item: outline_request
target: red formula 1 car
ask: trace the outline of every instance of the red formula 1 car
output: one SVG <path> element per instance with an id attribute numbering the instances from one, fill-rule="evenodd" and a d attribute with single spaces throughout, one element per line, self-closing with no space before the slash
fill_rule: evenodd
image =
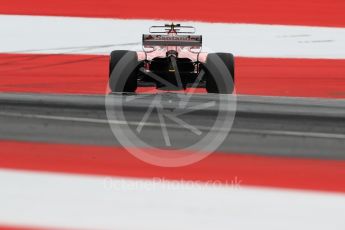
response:
<path id="1" fill-rule="evenodd" d="M 138 52 L 125 50 L 116 50 L 111 53 L 110 58 L 109 85 L 112 92 L 135 92 L 138 86 L 154 86 L 162 90 L 183 90 L 189 87 L 205 87 L 208 93 L 232 94 L 234 90 L 234 56 L 230 53 L 208 53 L 202 52 L 202 35 L 195 35 L 195 28 L 190 26 L 182 26 L 179 24 L 168 24 L 164 26 L 151 26 L 149 34 L 143 34 L 143 51 Z"/>

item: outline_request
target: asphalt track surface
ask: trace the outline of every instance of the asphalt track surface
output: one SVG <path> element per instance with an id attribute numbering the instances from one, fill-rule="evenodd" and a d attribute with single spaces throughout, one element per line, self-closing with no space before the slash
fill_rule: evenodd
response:
<path id="1" fill-rule="evenodd" d="M 273 97 L 243 96 L 239 95 L 237 99 L 237 107 L 233 125 L 231 131 L 221 130 L 219 132 L 228 132 L 226 139 L 217 151 L 228 153 L 247 153 L 264 155 L 285 156 L 330 159 L 345 159 L 345 100 L 312 99 Z M 120 145 L 112 133 L 106 116 L 104 96 L 78 95 L 9 94 L 0 94 L 0 101 L 1 106 L 0 115 L 0 139 L 5 140 L 31 141 L 38 142 L 114 146 Z M 152 95 L 143 98 L 137 95 L 110 95 L 115 100 L 120 100 L 124 98 L 132 98 L 124 103 L 126 121 L 117 121 L 119 125 L 127 125 L 131 128 L 136 128 L 143 118 L 145 112 L 156 95 Z M 166 120 L 170 138 L 174 141 L 172 147 L 181 148 L 189 145 L 198 140 L 170 120 Z M 208 131 L 213 124 L 210 118 L 215 111 L 210 108 L 206 108 L 201 111 L 191 113 L 184 117 L 184 121 L 195 126 L 202 131 Z M 146 141 L 156 147 L 164 147 L 161 126 L 152 120 L 148 125 L 144 126 L 141 137 Z M 162 93 L 161 97 L 163 105 L 168 105 L 179 99 L 178 95 L 173 93 Z M 188 102 L 194 104 L 203 103 L 215 98 L 209 95 L 196 95 Z"/>

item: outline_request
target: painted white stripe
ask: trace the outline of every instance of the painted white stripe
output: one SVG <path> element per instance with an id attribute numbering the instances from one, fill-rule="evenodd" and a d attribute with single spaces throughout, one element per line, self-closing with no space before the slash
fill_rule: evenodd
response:
<path id="1" fill-rule="evenodd" d="M 48 17 L 44 16 L 20 16 L 0 15 L 0 29 L 1 33 L 0 44 L 0 52 L 39 53 L 66 53 L 89 54 L 108 54 L 111 50 L 133 48 L 133 44 L 140 44 L 142 33 L 147 33 L 149 26 L 165 23 L 161 21 L 146 20 L 95 19 L 91 18 Z M 203 35 L 205 46 L 215 51 L 231 52 L 238 56 L 257 57 L 278 57 L 301 58 L 322 58 L 345 59 L 345 28 L 335 28 L 299 26 L 263 25 L 255 24 L 231 24 L 188 22 L 187 24 L 196 26 L 198 33 Z M 140 45 L 135 48 L 140 49 Z"/>
<path id="2" fill-rule="evenodd" d="M 21 171 L 0 170 L 1 189 L 0 194 L 0 224 L 7 224 L 54 227 L 96 229 L 160 230 L 193 229 L 212 229 L 223 230 L 234 229 L 241 230 L 264 229 L 268 230 L 285 229 L 341 230 L 345 229 L 344 215 L 345 211 L 345 196 L 338 194 L 255 188 L 242 186 L 240 181 L 236 178 L 229 182 L 228 186 L 220 185 L 215 181 L 211 181 L 206 185 L 184 181 L 166 181 L 161 178 L 146 180 L 118 178 L 110 178 L 44 173 L 46 174 Z"/>

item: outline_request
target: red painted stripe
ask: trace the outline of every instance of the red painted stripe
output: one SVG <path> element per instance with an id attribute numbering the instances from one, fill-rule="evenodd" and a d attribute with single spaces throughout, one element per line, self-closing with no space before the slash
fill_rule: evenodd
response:
<path id="1" fill-rule="evenodd" d="M 237 79 L 237 85 L 238 93 L 243 94 L 279 96 L 316 97 L 337 98 L 345 98 L 345 60 L 299 59 L 283 59 L 261 58 L 238 58 L 236 63 Z"/>
<path id="2" fill-rule="evenodd" d="M 95 0 L 24 0 L 2 0 L 0 6 L 0 14 L 9 14 L 40 15 L 67 16 L 97 17 L 108 18 L 132 18 L 155 19 L 180 20 L 192 20 L 214 22 L 229 22 L 252 23 L 302 25 L 333 26 L 345 27 L 345 19 L 344 15 L 345 7 L 345 1 L 341 0 L 305 0 L 301 1 L 281 0 L 243 0 L 239 1 L 235 0 L 215 0 L 211 1 L 191 0 L 186 1 L 184 0 L 167 1 L 155 0 L 146 1 L 136 0 L 127 1 L 115 0 L 105 0 L 101 1 Z"/>
<path id="3" fill-rule="evenodd" d="M 51 144 L 23 142 L 0 141 L 1 148 L 0 155 L 0 168 L 54 172 L 84 174 L 117 176 L 141 178 L 151 178 L 155 177 L 180 180 L 217 181 L 221 183 L 228 183 L 232 181 L 237 177 L 243 185 L 263 186 L 326 191 L 345 192 L 345 161 L 306 159 L 279 157 L 274 157 L 251 155 L 225 154 L 217 153 L 210 156 L 202 161 L 190 166 L 178 168 L 165 168 L 149 165 L 135 158 L 120 147 L 88 146 L 79 145 Z"/>
<path id="4" fill-rule="evenodd" d="M 108 71 L 108 57 L 104 56 L 78 55 L 39 55 L 25 54 L 21 55 L 13 54 L 0 54 L 0 91 L 7 92 L 30 92 L 53 93 L 79 93 L 104 94 L 106 87 Z"/>
<path id="5" fill-rule="evenodd" d="M 106 88 L 108 75 L 108 56 L 78 55 L 50 55 L 16 54 L 0 54 L 0 92 L 23 92 L 46 93 L 73 93 L 104 94 Z M 345 60 L 334 60 L 292 59 L 258 58 L 244 58 L 238 57 L 236 60 L 236 75 L 237 93 L 244 94 L 282 96 L 341 98 L 345 98 Z"/>

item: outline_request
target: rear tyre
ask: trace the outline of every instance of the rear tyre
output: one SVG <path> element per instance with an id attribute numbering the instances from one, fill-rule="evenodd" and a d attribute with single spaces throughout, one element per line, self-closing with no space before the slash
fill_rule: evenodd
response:
<path id="1" fill-rule="evenodd" d="M 110 56 L 109 67 L 109 86 L 112 92 L 135 92 L 137 88 L 137 74 L 140 63 L 138 61 L 136 52 L 124 50 L 118 50 L 111 52 Z"/>
<path id="2" fill-rule="evenodd" d="M 206 89 L 208 93 L 232 94 L 234 90 L 235 76 L 234 56 L 230 53 L 213 53 L 208 55 L 205 66 L 206 72 Z"/>

